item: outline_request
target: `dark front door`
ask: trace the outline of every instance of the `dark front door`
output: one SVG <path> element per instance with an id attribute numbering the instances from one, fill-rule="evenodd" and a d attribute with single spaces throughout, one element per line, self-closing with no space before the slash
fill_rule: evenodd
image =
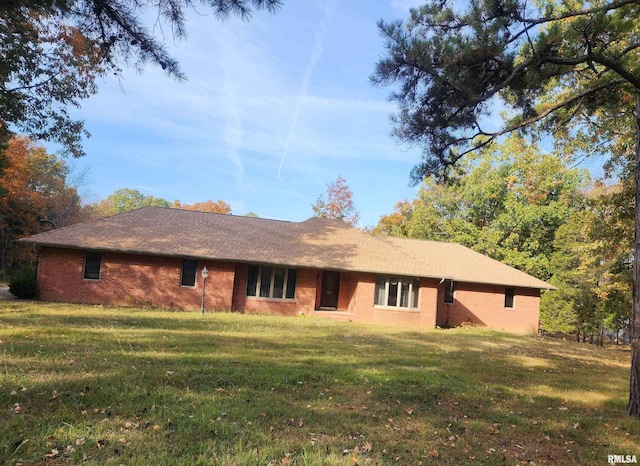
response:
<path id="1" fill-rule="evenodd" d="M 337 309 L 340 278 L 340 272 L 332 272 L 324 271 L 322 275 L 322 284 L 320 302 L 320 307 L 324 309 Z"/>

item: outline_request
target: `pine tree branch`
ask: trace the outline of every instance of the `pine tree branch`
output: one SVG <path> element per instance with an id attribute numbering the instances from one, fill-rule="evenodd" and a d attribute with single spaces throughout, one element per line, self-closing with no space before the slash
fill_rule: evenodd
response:
<path id="1" fill-rule="evenodd" d="M 541 18 L 535 18 L 517 17 L 518 20 L 526 24 L 537 25 L 583 16 L 588 16 L 597 13 L 612 11 L 628 5 L 640 5 L 640 0 L 620 0 L 615 2 L 605 4 L 601 6 L 583 10 L 575 11 L 569 11 L 563 14 L 553 16 L 549 16 Z"/>

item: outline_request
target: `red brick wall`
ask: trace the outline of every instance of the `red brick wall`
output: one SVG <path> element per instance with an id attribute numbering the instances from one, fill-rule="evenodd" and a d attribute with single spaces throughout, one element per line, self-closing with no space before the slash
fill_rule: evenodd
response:
<path id="1" fill-rule="evenodd" d="M 441 326 L 455 327 L 465 324 L 484 326 L 498 330 L 504 330 L 512 332 L 534 334 L 538 332 L 540 291 L 536 289 L 515 288 L 514 308 L 504 308 L 505 287 L 501 286 L 463 283 L 455 282 L 454 304 L 444 304 L 444 284 L 439 285 L 437 323 Z"/>
<path id="2" fill-rule="evenodd" d="M 316 311 L 314 315 L 358 322 L 400 326 L 424 329 L 430 329 L 435 327 L 437 288 L 437 280 L 422 279 L 421 284 L 418 309 L 405 309 L 389 307 L 374 307 L 375 285 L 375 274 L 367 273 L 342 273 L 338 307 L 337 311 Z"/>
<path id="3" fill-rule="evenodd" d="M 180 285 L 183 259 L 179 258 L 122 254 L 103 252 L 100 276 L 100 280 L 86 280 L 82 279 L 85 251 L 78 250 L 45 248 L 40 250 L 38 269 L 38 291 L 40 299 L 53 301 L 130 306 L 148 305 L 165 308 L 199 309 L 201 305 L 202 283 L 200 271 L 204 265 L 208 268 L 209 274 L 206 285 L 205 308 L 218 310 L 231 309 L 234 274 L 233 264 L 223 262 L 205 261 L 198 261 L 198 273 L 195 287 L 185 287 Z"/>
<path id="4" fill-rule="evenodd" d="M 103 253 L 100 280 L 84 280 L 82 276 L 85 251 L 43 247 L 40 252 L 38 271 L 38 290 L 40 299 L 54 301 L 132 306 L 150 305 L 163 308 L 200 309 L 202 293 L 202 280 L 199 272 L 205 264 L 209 271 L 206 287 L 205 310 L 237 310 L 249 313 L 292 315 L 304 314 L 339 318 L 352 321 L 420 328 L 434 328 L 436 321 L 439 326 L 458 326 L 466 322 L 491 328 L 523 333 L 536 333 L 538 329 L 539 305 L 539 290 L 517 288 L 513 309 L 504 309 L 504 287 L 487 285 L 456 283 L 455 304 L 444 304 L 443 290 L 444 285 L 433 279 L 421 279 L 419 310 L 374 307 L 375 274 L 341 272 L 338 311 L 319 311 L 321 270 L 299 269 L 295 300 L 286 300 L 245 297 L 247 265 L 213 261 L 199 261 L 197 278 L 195 287 L 180 287 L 182 258 Z"/>
<path id="5" fill-rule="evenodd" d="M 418 306 L 420 306 L 416 309 L 409 309 L 389 307 L 374 307 L 372 314 L 372 322 L 382 324 L 399 326 L 417 329 L 433 329 L 435 325 L 437 289 L 434 287 L 438 284 L 434 280 L 421 278 Z M 371 276 L 370 285 L 367 290 L 370 295 L 370 302 L 373 304 L 375 288 L 375 276 Z"/>

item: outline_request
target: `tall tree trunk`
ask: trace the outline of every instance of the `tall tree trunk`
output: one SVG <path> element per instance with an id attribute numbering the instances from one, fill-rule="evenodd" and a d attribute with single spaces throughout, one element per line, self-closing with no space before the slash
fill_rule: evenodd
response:
<path id="1" fill-rule="evenodd" d="M 7 241 L 5 239 L 5 230 L 3 227 L 0 231 L 0 246 L 1 250 L 0 259 L 0 265 L 2 268 L 2 279 L 6 282 L 8 278 L 7 270 L 6 255 L 6 245 Z"/>
<path id="2" fill-rule="evenodd" d="M 633 280 L 633 291 L 631 325 L 631 365 L 630 388 L 629 403 L 627 411 L 627 415 L 640 417 L 640 294 L 639 290 L 640 282 L 640 91 L 636 91 L 635 98 L 636 102 L 635 117 L 636 124 L 635 169 L 635 224 Z"/>

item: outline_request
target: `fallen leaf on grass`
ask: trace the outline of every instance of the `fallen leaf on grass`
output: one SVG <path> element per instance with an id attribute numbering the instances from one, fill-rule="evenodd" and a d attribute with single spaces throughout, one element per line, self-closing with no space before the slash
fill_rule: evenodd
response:
<path id="1" fill-rule="evenodd" d="M 361 449 L 361 451 L 367 453 L 371 452 L 373 448 L 371 444 L 372 443 L 366 442 Z"/>
<path id="2" fill-rule="evenodd" d="M 52 449 L 50 453 L 44 455 L 45 458 L 47 459 L 51 459 L 56 458 L 59 454 L 59 452 L 56 448 Z"/>

